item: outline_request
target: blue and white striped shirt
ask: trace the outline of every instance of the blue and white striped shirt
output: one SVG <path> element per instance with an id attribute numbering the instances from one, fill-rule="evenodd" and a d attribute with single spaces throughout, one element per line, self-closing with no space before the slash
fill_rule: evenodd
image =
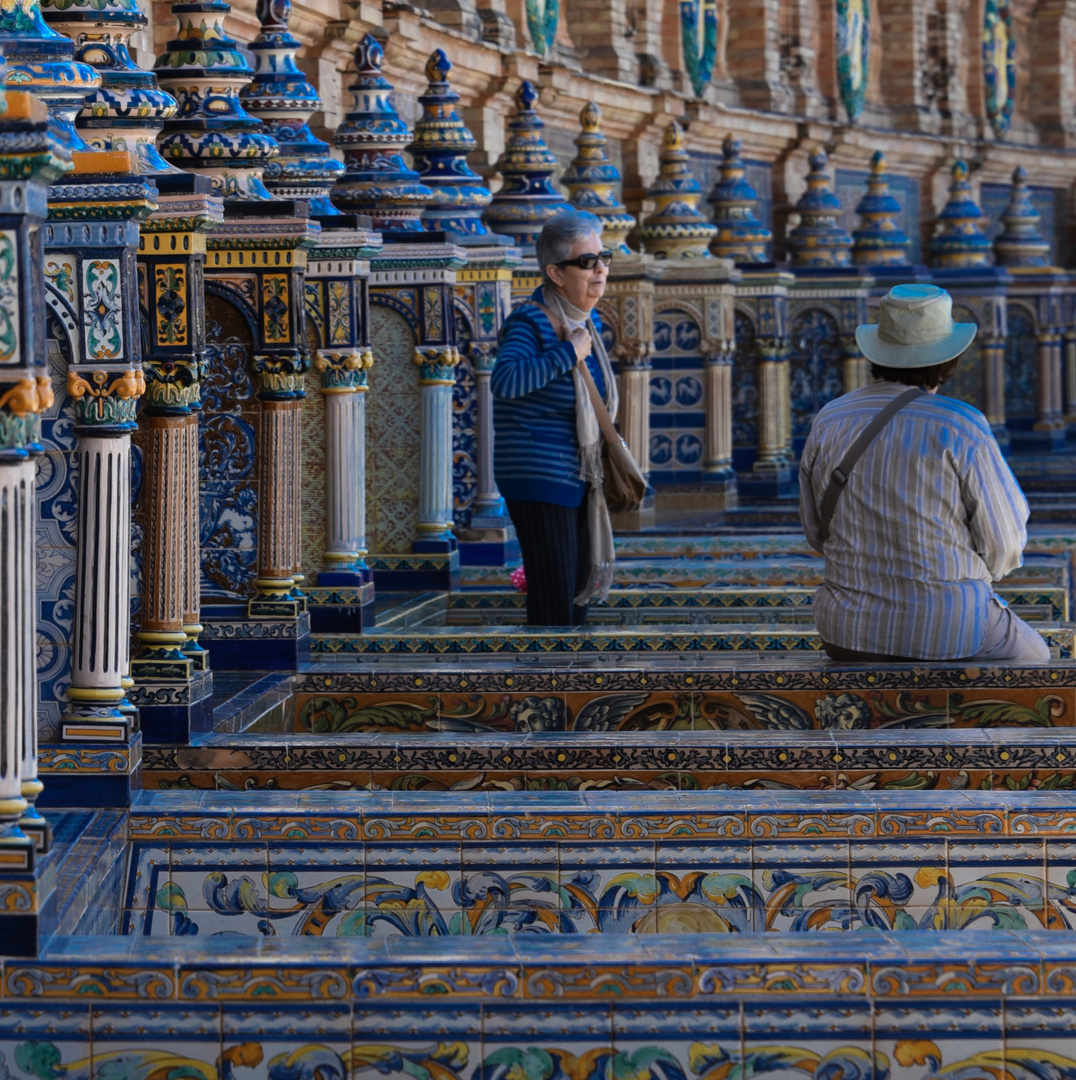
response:
<path id="1" fill-rule="evenodd" d="M 560 340 L 546 315 L 534 305 L 524 304 L 516 308 L 503 325 L 491 381 L 494 428 L 494 475 L 499 490 L 507 500 L 547 502 L 568 507 L 579 507 L 586 486 L 581 478 L 576 429 L 576 397 L 572 370 L 577 363 L 573 344 Z M 586 362 L 601 396 L 605 396 L 605 380 L 598 360 L 592 351 Z M 544 292 L 540 286 L 529 298 L 544 304 Z M 591 314 L 598 334 L 603 327 L 596 309 Z"/>
<path id="2" fill-rule="evenodd" d="M 981 648 L 986 632 L 992 584 L 1021 564 L 1029 507 L 982 414 L 971 406 L 940 395 L 923 395 L 893 417 L 855 465 L 835 510 L 824 547 L 820 535 L 820 510 L 832 473 L 858 434 L 878 411 L 907 388 L 894 382 L 877 382 L 831 401 L 817 415 L 803 450 L 800 466 L 800 517 L 808 543 L 825 554 L 825 579 L 814 599 L 814 618 L 823 640 L 846 649 L 915 658 L 940 659 L 971 657 Z"/>

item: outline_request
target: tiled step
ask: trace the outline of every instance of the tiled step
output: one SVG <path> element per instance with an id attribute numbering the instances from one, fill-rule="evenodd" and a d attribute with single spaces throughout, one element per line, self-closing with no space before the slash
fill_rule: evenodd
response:
<path id="1" fill-rule="evenodd" d="M 922 932 L 1007 928 L 1076 931 L 1075 796 L 1070 792 L 769 792 L 726 793 L 496 793 L 337 793 L 260 796 L 256 805 L 243 795 L 144 795 L 131 810 L 128 836 L 133 845 L 123 927 L 129 935 L 361 936 L 385 939 L 513 934 L 559 937 L 758 932 L 778 935 L 873 928 Z"/>
<path id="2" fill-rule="evenodd" d="M 742 656 L 663 654 L 643 659 L 633 655 L 601 654 L 571 660 L 549 656 L 528 657 L 508 667 L 495 656 L 471 657 L 463 667 L 446 657 L 380 657 L 352 665 L 320 664 L 296 676 L 292 731 L 335 736 L 366 731 L 392 734 L 437 731 L 456 738 L 471 732 L 609 732 L 695 730 L 796 731 L 886 728 L 1067 727 L 1076 723 L 1076 664 L 1066 660 L 1043 666 L 975 668 L 960 666 L 843 666 L 811 654 Z"/>
<path id="3" fill-rule="evenodd" d="M 726 585 L 707 588 L 618 588 L 611 591 L 606 601 L 589 609 L 588 624 L 629 624 L 665 622 L 698 623 L 750 621 L 812 622 L 812 601 L 816 588 L 793 585 Z M 411 616 L 411 625 L 485 625 L 521 622 L 525 619 L 526 593 L 505 589 L 470 589 L 444 596 L 438 605 L 429 597 L 416 598 L 412 609 L 402 607 L 393 613 L 392 624 L 399 618 Z M 1035 621 L 1067 621 L 1070 603 L 1067 585 L 1026 583 L 1001 585 L 997 593 L 1024 619 Z M 390 621 L 378 619 L 378 627 L 388 627 Z"/>
<path id="4" fill-rule="evenodd" d="M 1076 761 L 1076 730 L 1070 727 L 1024 729 L 895 729 L 868 731 L 623 731 L 615 733 L 501 733 L 349 734 L 216 735 L 205 737 L 195 747 L 148 747 L 144 753 L 143 784 L 148 790 L 295 791 L 542 791 L 726 790 L 1073 790 Z"/>
<path id="5" fill-rule="evenodd" d="M 688 626 L 672 623 L 641 626 L 589 626 L 582 629 L 565 629 L 504 625 L 476 627 L 439 626 L 407 629 L 375 628 L 363 634 L 311 634 L 309 651 L 314 660 L 383 655 L 452 655 L 495 654 L 503 656 L 530 654 L 753 652 L 821 651 L 821 642 L 813 624 L 790 625 L 755 623 Z M 1073 657 L 1073 624 L 1042 621 L 1035 626 L 1050 646 L 1054 656 L 1061 659 Z"/>
<path id="6" fill-rule="evenodd" d="M 822 582 L 824 559 L 806 550 L 775 554 L 742 552 L 713 555 L 707 554 L 705 547 L 685 540 L 685 553 L 660 555 L 636 554 L 618 554 L 614 584 L 619 588 L 662 586 L 681 588 L 703 588 L 729 586 L 779 586 L 790 585 L 813 588 Z M 1030 584 L 1047 584 L 1072 589 L 1072 556 L 1068 539 L 1059 540 L 1059 553 L 1025 554 L 1025 564 L 1006 577 L 1005 583 L 1023 587 Z M 462 582 L 465 590 L 480 588 L 512 589 L 508 568 L 465 567 Z"/>
<path id="7" fill-rule="evenodd" d="M 1072 995 L 1076 987 L 1076 944 L 1069 935 L 999 929 L 987 934 L 908 934 L 867 929 L 850 935 L 607 935 L 561 941 L 542 934 L 384 942 L 350 938 L 264 941 L 255 953 L 246 942 L 190 937 L 169 940 L 65 939 L 53 944 L 39 962 L 6 962 L 0 1046 L 10 1060 L 42 1061 L 68 1075 L 85 1075 L 91 1055 L 106 1075 L 147 1076 L 166 1066 L 182 1076 L 244 1075 L 232 1066 L 277 1065 L 254 1075 L 347 1076 L 354 1061 L 390 1077 L 435 1076 L 448 1080 L 519 1075 L 588 1079 L 612 1074 L 634 1076 L 640 1068 L 662 1080 L 698 1080 L 726 1076 L 811 1077 L 823 1063 L 840 1075 L 918 1079 L 932 1075 L 1032 1077 L 1069 1075 L 1074 1063 Z"/>

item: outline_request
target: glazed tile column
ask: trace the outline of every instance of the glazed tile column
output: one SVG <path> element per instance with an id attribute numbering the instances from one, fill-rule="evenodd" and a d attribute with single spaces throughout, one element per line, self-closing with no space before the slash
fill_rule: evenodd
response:
<path id="1" fill-rule="evenodd" d="M 150 742 L 161 736 L 185 743 L 191 730 L 204 722 L 212 687 L 206 650 L 200 644 L 199 448 L 200 373 L 205 345 L 204 280 L 206 233 L 223 220 L 223 202 L 211 194 L 209 180 L 178 171 L 154 176 L 159 189 L 157 210 L 141 225 L 138 257 L 142 297 L 148 334 L 144 366 L 147 388 L 141 413 L 143 469 L 141 502 L 144 516 L 141 619 L 132 673 L 135 683 L 130 695 L 141 711 L 143 737 Z"/>
<path id="2" fill-rule="evenodd" d="M 166 121 L 160 148 L 164 158 L 207 178 L 225 203 L 225 221 L 207 240 L 206 274 L 223 294 L 235 297 L 234 306 L 250 308 L 256 320 L 252 366 L 260 408 L 257 445 L 259 539 L 253 597 L 247 605 L 247 619 L 299 619 L 307 604 L 295 585 L 300 566 L 299 505 L 300 436 L 299 413 L 304 394 L 303 373 L 309 365 L 305 341 L 304 276 L 307 248 L 315 244 L 320 230 L 305 217 L 305 204 L 275 198 L 262 180 L 269 164 L 282 153 L 276 140 L 245 107 L 271 113 L 283 123 L 293 143 L 304 141 L 301 119 L 309 114 L 317 95 L 298 92 L 301 75 L 290 61 L 297 45 L 286 31 L 287 5 L 264 3 L 258 7 L 264 30 L 251 45 L 258 69 L 249 68 L 235 41 L 226 35 L 223 22 L 231 6 L 218 0 L 174 6 L 180 29 L 155 67 L 163 87 L 175 93 L 181 106 L 176 118 Z M 295 170 L 295 146 L 274 177 L 285 185 L 302 182 L 301 169 Z M 292 662 L 301 630 L 297 621 L 290 634 L 276 635 L 285 662 Z M 224 651 L 229 643 L 211 635 L 211 646 Z"/>
<path id="3" fill-rule="evenodd" d="M 442 550 L 445 544 L 453 544 L 452 459 L 452 391 L 455 381 L 455 367 L 459 361 L 458 351 L 452 346 L 416 350 L 414 361 L 419 371 L 420 424 L 420 476 L 417 537 L 412 549 L 416 552 Z"/>
<path id="4" fill-rule="evenodd" d="M 1051 436 L 1064 431 L 1065 423 L 1063 416 L 1064 403 L 1062 389 L 1062 334 L 1053 326 L 1037 333 L 1038 384 L 1037 405 L 1037 417 L 1034 427 L 1034 431 L 1046 433 Z"/>
<path id="5" fill-rule="evenodd" d="M 70 153 L 49 121 L 46 106 L 27 92 L 4 91 L 0 85 L 0 101 L 6 100 L 3 129 L 0 133 L 0 173 L 15 178 L 0 182 L 0 671 L 0 875 L 33 870 L 35 850 L 46 851 L 50 845 L 50 828 L 34 806 L 44 787 L 38 777 L 36 632 L 36 458 L 42 449 L 39 413 L 52 405 L 53 393 L 45 364 L 44 310 L 39 293 L 43 261 L 41 225 L 46 215 L 46 185 L 70 166 Z M 0 909 L 0 952 L 20 951 L 22 944 L 36 946 L 36 934 L 26 934 L 25 922 L 38 912 L 34 895 L 24 899 L 13 885 Z M 7 915 L 20 921 L 20 942 L 5 926 Z"/>
<path id="6" fill-rule="evenodd" d="M 996 437 L 1007 442 L 1004 361 L 1005 337 L 999 335 L 987 334 L 980 339 L 980 349 L 983 396 L 983 411 Z"/>
<path id="7" fill-rule="evenodd" d="M 51 265 L 60 267 L 71 282 L 83 326 L 67 336 L 70 352 L 66 387 L 74 406 L 79 495 L 71 679 L 61 729 L 63 741 L 130 741 L 131 715 L 119 709 L 126 695 L 122 680 L 128 675 L 130 627 L 130 569 L 131 433 L 136 427 L 137 402 L 145 387 L 142 371 L 135 261 L 139 223 L 155 209 L 156 188 L 132 171 L 137 167 L 128 152 L 75 152 L 75 173 L 50 188 L 45 246 Z"/>
<path id="8" fill-rule="evenodd" d="M 467 156 L 478 144 L 456 110 L 460 99 L 450 83 L 451 64 L 442 49 L 433 50 L 426 63 L 427 90 L 418 100 L 423 109 L 409 149 L 421 182 L 435 193 L 435 201 L 422 212 L 424 227 L 463 247 L 468 264 L 458 272 L 455 301 L 466 307 L 469 336 L 459 347 L 466 351 L 475 383 L 475 418 L 473 447 L 453 447 L 474 454 L 475 486 L 469 514 L 456 523 L 462 551 L 470 564 L 503 565 L 515 533 L 494 478 L 491 373 L 495 362 L 498 334 L 511 304 L 512 270 L 520 264 L 521 254 L 508 237 L 490 232 L 481 216 L 493 199 L 489 190 L 468 165 Z"/>
<path id="9" fill-rule="evenodd" d="M 0 663 L 6 675 L 0 683 L 0 882 L 4 873 L 33 868 L 35 840 L 19 827 L 30 806 L 26 793 L 36 797 L 42 788 L 35 775 L 24 775 L 31 752 L 23 747 L 32 725 L 36 728 L 36 673 L 34 665 L 34 521 L 36 465 L 25 447 L 9 436 L 25 426 L 30 407 L 38 402 L 9 396 L 19 386 L 0 381 L 0 425 L 4 435 L 0 444 Z M 5 926 L 0 912 L 0 934 Z"/>
<path id="10" fill-rule="evenodd" d="M 1066 422 L 1069 426 L 1076 424 L 1076 331 L 1066 330 L 1063 335 L 1065 382 L 1065 399 L 1066 407 L 1065 418 Z"/>
<path id="11" fill-rule="evenodd" d="M 313 365 L 321 375 L 325 409 L 326 511 L 324 569 L 319 575 L 319 585 L 363 584 L 367 550 L 365 534 L 365 396 L 367 389 L 367 372 L 373 364 L 373 351 L 368 348 L 344 353 L 320 352 Z"/>
<path id="12" fill-rule="evenodd" d="M 759 441 L 757 457 L 753 468 L 757 473 L 786 469 L 789 463 L 787 443 L 791 434 L 788 359 L 784 348 L 779 342 L 760 345 L 758 369 L 759 385 L 758 425 Z"/>
<path id="13" fill-rule="evenodd" d="M 620 398 L 617 428 L 645 477 L 649 472 L 650 392 L 650 381 L 652 368 L 649 348 L 645 343 L 638 342 L 630 345 L 617 345 L 616 354 L 620 369 L 618 387 Z"/>
<path id="14" fill-rule="evenodd" d="M 350 87 L 355 103 L 333 140 L 344 153 L 346 173 L 333 190 L 333 200 L 344 212 L 369 215 L 384 237 L 383 252 L 372 260 L 370 285 L 373 303 L 383 296 L 398 310 L 408 310 L 416 347 L 412 357 L 419 380 L 418 417 L 419 465 L 416 534 L 411 546 L 413 554 L 448 556 L 456 551 L 457 541 L 453 534 L 452 469 L 452 394 L 459 357 L 456 345 L 454 294 L 457 283 L 456 272 L 465 266 L 464 249 L 425 229 L 419 216 L 436 202 L 434 193 L 406 163 L 401 151 L 412 143 L 412 135 L 392 104 L 392 87 L 382 74 L 383 49 L 371 35 L 367 35 L 355 50 L 356 80 Z M 416 145 L 416 163 L 424 162 L 425 148 Z"/>
<path id="15" fill-rule="evenodd" d="M 732 464 L 732 349 L 727 345 L 705 356 L 705 408 L 706 414 L 703 470 L 715 479 L 734 479 L 735 475 Z"/>
<path id="16" fill-rule="evenodd" d="M 267 370 L 263 359 L 261 371 L 256 358 L 255 366 L 260 386 L 256 396 L 261 405 L 257 438 L 259 490 L 258 516 L 259 534 L 257 572 L 254 583 L 258 595 L 247 604 L 250 616 L 297 617 L 302 609 L 302 601 L 295 596 L 295 570 L 299 561 L 297 546 L 298 532 L 294 515 L 301 480 L 296 452 L 299 436 L 302 375 L 298 372 Z"/>
<path id="17" fill-rule="evenodd" d="M 491 375 L 496 359 L 495 346 L 488 343 L 471 343 L 470 354 L 476 385 L 476 426 L 475 439 L 476 461 L 476 490 L 471 517 L 472 525 L 502 527 L 507 519 L 507 509 L 494 477 L 494 464 L 493 445 L 494 439 L 492 394 L 490 385 Z"/>

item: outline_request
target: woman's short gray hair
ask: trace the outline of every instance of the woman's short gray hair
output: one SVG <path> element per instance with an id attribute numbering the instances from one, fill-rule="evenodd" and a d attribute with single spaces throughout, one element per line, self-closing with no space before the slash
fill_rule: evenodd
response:
<path id="1" fill-rule="evenodd" d="M 602 233 L 602 224 L 600 219 L 592 213 L 578 210 L 565 210 L 559 212 L 545 223 L 536 242 L 536 258 L 544 278 L 548 266 L 557 264 L 567 258 L 572 247 L 577 241 L 594 234 L 600 238 Z"/>

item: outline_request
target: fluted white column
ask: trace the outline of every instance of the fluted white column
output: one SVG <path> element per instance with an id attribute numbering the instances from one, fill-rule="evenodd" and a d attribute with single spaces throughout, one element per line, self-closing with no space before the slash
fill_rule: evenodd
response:
<path id="1" fill-rule="evenodd" d="M 125 696 L 121 681 L 126 671 L 130 630 L 130 557 L 131 443 L 129 434 L 91 434 L 92 429 L 80 430 L 76 451 L 79 489 L 74 621 L 70 683 L 62 729 L 64 740 L 126 740 L 130 718 L 118 709 Z"/>
<path id="2" fill-rule="evenodd" d="M 616 349 L 620 370 L 618 387 L 620 399 L 619 412 L 617 419 L 618 429 L 644 476 L 649 474 L 650 400 L 649 402 L 651 368 L 647 345 L 637 344 Z"/>
<path id="3" fill-rule="evenodd" d="M 201 562 L 200 557 L 200 475 L 199 412 L 193 409 L 186 418 L 186 441 L 184 461 L 184 470 L 188 486 L 187 496 L 183 508 L 183 524 L 181 528 L 184 538 L 183 557 L 186 563 L 185 588 L 186 596 L 183 615 L 183 631 L 186 637 L 183 653 L 189 657 L 195 670 L 206 670 L 208 666 L 208 651 L 198 643 L 203 628 L 200 623 Z"/>
<path id="4" fill-rule="evenodd" d="M 732 478 L 732 403 L 731 356 L 723 349 L 717 356 L 707 359 L 705 371 L 705 425 L 704 470 L 707 474 L 725 474 Z"/>
<path id="5" fill-rule="evenodd" d="M 4 671 L 0 683 L 0 867 L 7 869 L 27 868 L 33 861 L 32 843 L 19 824 L 37 817 L 31 806 L 41 789 L 36 770 L 36 697 L 34 599 L 34 486 L 36 465 L 25 458 L 0 461 L 0 667 Z"/>
<path id="6" fill-rule="evenodd" d="M 325 570 L 329 572 L 351 572 L 366 569 L 362 559 L 366 553 L 365 528 L 366 513 L 365 492 L 365 394 L 367 390 L 367 372 L 374 362 L 370 348 L 344 353 L 321 352 L 313 364 L 322 375 L 325 416 L 326 488 Z"/>
<path id="7" fill-rule="evenodd" d="M 1055 330 L 1047 330 L 1037 336 L 1038 382 L 1037 419 L 1034 426 L 1037 431 L 1055 432 L 1063 429 L 1062 364 L 1061 334 Z"/>
<path id="8" fill-rule="evenodd" d="M 771 358 L 763 354 L 758 365 L 759 387 L 759 443 L 757 457 L 753 467 L 757 471 L 773 471 L 787 466 L 788 461 L 786 445 L 790 431 L 790 417 L 786 416 L 789 408 L 788 393 L 788 363 L 784 358 Z"/>
<path id="9" fill-rule="evenodd" d="M 988 337 L 981 342 L 980 349 L 983 393 L 983 411 L 996 437 L 1002 442 L 1007 442 L 1006 409 L 1004 390 L 1004 338 Z"/>
<path id="10" fill-rule="evenodd" d="M 472 344 L 471 356 L 475 381 L 476 415 L 475 445 L 476 491 L 472 508 L 471 527 L 503 527 L 509 523 L 505 502 L 496 484 L 494 473 L 494 450 L 493 403 L 490 381 L 495 358 L 495 347 L 492 343 Z"/>
<path id="11" fill-rule="evenodd" d="M 416 351 L 415 362 L 420 368 L 420 483 L 416 551 L 425 544 L 453 543 L 452 458 L 452 389 L 455 379 L 455 367 L 459 358 L 454 346 Z"/>
<path id="12" fill-rule="evenodd" d="M 1076 332 L 1066 330 L 1063 336 L 1063 352 L 1065 395 L 1065 420 L 1068 425 L 1076 424 Z"/>

